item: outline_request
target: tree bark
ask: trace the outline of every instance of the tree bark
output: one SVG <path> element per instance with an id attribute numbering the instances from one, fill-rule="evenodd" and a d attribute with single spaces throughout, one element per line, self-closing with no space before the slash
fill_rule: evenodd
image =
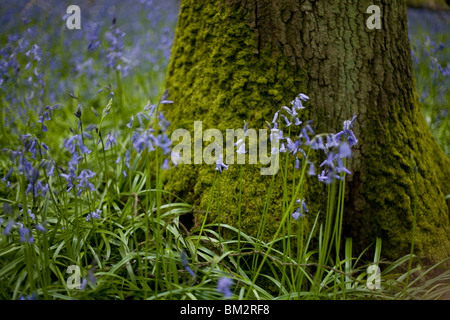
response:
<path id="1" fill-rule="evenodd" d="M 365 12 L 374 1 L 307 1 L 280 0 L 234 1 L 182 1 L 166 86 L 175 104 L 166 110 L 172 129 L 184 127 L 192 132 L 194 120 L 203 120 L 203 129 L 242 128 L 245 119 L 253 129 L 263 128 L 266 121 L 271 121 L 275 112 L 302 92 L 311 98 L 301 120 L 313 119 L 315 133 L 341 131 L 343 121 L 358 115 L 354 131 L 360 142 L 355 146 L 350 168 L 353 174 L 347 178 L 344 220 L 345 235 L 352 237 L 357 249 L 362 250 L 380 236 L 383 241 L 383 257 L 396 258 L 410 250 L 416 189 L 417 193 L 417 209 L 416 252 L 436 261 L 450 255 L 449 209 L 444 197 L 450 193 L 450 161 L 440 148 L 423 119 L 414 83 L 407 24 L 406 6 L 403 1 L 376 1 L 381 10 L 381 29 L 369 30 L 365 23 L 370 15 Z M 183 165 L 168 173 L 166 188 L 196 205 L 196 216 L 200 218 L 208 206 L 214 166 Z M 259 221 L 272 177 L 260 175 L 256 166 L 246 165 L 243 169 L 242 224 L 244 232 L 255 235 L 254 227 Z M 221 189 L 221 222 L 237 226 L 237 206 L 239 190 L 239 165 L 233 165 L 220 177 Z M 276 176 L 270 207 L 267 233 L 273 231 L 281 212 L 281 178 Z M 315 180 L 308 183 L 309 202 L 313 211 L 325 209 L 319 200 L 326 189 Z M 417 173 L 415 181 L 411 155 L 415 160 Z M 212 213 L 209 218 L 217 220 L 218 216 Z"/>

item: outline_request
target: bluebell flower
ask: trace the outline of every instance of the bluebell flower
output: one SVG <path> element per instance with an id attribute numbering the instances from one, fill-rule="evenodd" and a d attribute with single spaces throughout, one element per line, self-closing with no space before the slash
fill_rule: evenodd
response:
<path id="1" fill-rule="evenodd" d="M 286 125 L 286 127 L 288 127 L 292 124 L 286 116 L 282 115 L 285 121 Z"/>
<path id="2" fill-rule="evenodd" d="M 100 209 L 96 209 L 96 210 L 88 214 L 85 218 L 86 221 L 90 221 L 90 219 L 101 219 L 102 210 Z"/>
<path id="3" fill-rule="evenodd" d="M 65 178 L 68 184 L 67 192 L 70 192 L 74 185 L 73 186 L 72 178 L 69 174 L 61 173 L 61 177 Z"/>
<path id="4" fill-rule="evenodd" d="M 189 266 L 188 264 L 188 260 L 186 252 L 183 249 L 180 254 L 180 258 L 182 262 L 183 266 L 185 269 L 185 270 L 189 272 L 193 278 L 196 278 L 196 274 L 193 271 Z"/>
<path id="5" fill-rule="evenodd" d="M 296 211 L 292 214 L 292 216 L 294 220 L 298 220 L 300 216 L 300 208 L 298 207 Z"/>
<path id="6" fill-rule="evenodd" d="M 51 120 L 51 111 L 49 114 L 49 111 L 45 111 L 43 115 L 43 120 L 47 121 Z M 48 107 L 49 106 L 45 107 L 48 108 Z"/>
<path id="7" fill-rule="evenodd" d="M 298 120 L 297 116 L 298 114 L 295 108 L 293 107 L 290 114 L 292 117 L 292 118 L 296 118 Z M 300 121 L 299 121 L 300 123 L 302 122 Z"/>
<path id="8" fill-rule="evenodd" d="M 281 108 L 285 110 L 291 117 L 293 114 L 292 110 L 290 109 L 286 106 L 282 106 Z M 294 110 L 296 109 L 294 108 L 293 108 Z"/>
<path id="9" fill-rule="evenodd" d="M 91 123 L 92 124 L 87 125 L 84 131 L 83 132 L 83 133 L 86 137 L 86 131 L 90 131 L 97 130 L 97 129 L 96 125 Z M 89 135 L 89 139 L 92 139 L 92 137 L 93 136 Z"/>
<path id="10" fill-rule="evenodd" d="M 31 152 L 35 151 L 35 148 L 37 143 L 37 139 L 33 138 L 29 140 L 28 141 L 26 147 L 29 152 Z"/>
<path id="11" fill-rule="evenodd" d="M 166 133 L 158 135 L 158 136 L 156 140 L 156 145 L 163 150 L 163 154 L 165 155 L 169 154 L 171 150 L 170 147 L 172 144 L 172 140 L 168 137 Z M 152 138 L 154 138 L 154 136 L 149 137 Z"/>
<path id="12" fill-rule="evenodd" d="M 90 151 L 84 144 L 83 140 L 83 136 L 81 134 L 77 135 L 78 137 L 79 145 L 79 149 L 81 154 L 87 154 L 91 153 L 91 149 Z"/>
<path id="13" fill-rule="evenodd" d="M 32 209 L 28 209 L 28 215 L 31 219 L 33 222 L 35 220 L 35 216 L 31 210 Z"/>
<path id="14" fill-rule="evenodd" d="M 187 267 L 186 265 L 185 270 L 188 271 L 193 278 L 196 278 L 196 275 L 188 265 Z"/>
<path id="15" fill-rule="evenodd" d="M 248 130 L 248 124 L 244 119 L 244 127 L 243 130 L 245 134 Z"/>
<path id="16" fill-rule="evenodd" d="M 309 98 L 306 94 L 302 93 L 300 93 L 298 97 L 302 100 L 304 101 L 308 101 L 309 99 Z"/>
<path id="17" fill-rule="evenodd" d="M 333 179 L 332 175 L 330 175 L 328 170 L 323 170 L 319 176 L 318 177 L 319 181 L 322 182 L 326 182 L 324 183 L 328 184 L 332 183 Z"/>
<path id="18" fill-rule="evenodd" d="M 42 225 L 40 224 L 36 224 L 35 226 L 36 230 L 40 231 L 40 232 L 44 233 L 46 232 L 46 228 Z"/>
<path id="19" fill-rule="evenodd" d="M 305 140 L 305 144 L 308 145 L 312 142 L 311 141 L 305 127 L 303 127 L 302 130 L 301 135 Z"/>
<path id="20" fill-rule="evenodd" d="M 165 158 L 163 161 L 162 165 L 162 169 L 165 170 L 169 169 L 168 168 L 169 163 L 169 159 Z"/>
<path id="21" fill-rule="evenodd" d="M 38 122 L 39 123 L 43 124 L 42 125 L 42 132 L 47 132 L 48 130 L 45 124 L 44 120 L 44 116 L 40 116 Z"/>
<path id="22" fill-rule="evenodd" d="M 299 199 L 295 201 L 297 204 L 301 204 L 300 205 L 297 209 L 292 215 L 292 217 L 296 220 L 300 219 L 298 218 L 300 217 L 304 217 L 304 213 L 308 212 L 308 210 L 305 202 L 303 199 Z"/>
<path id="23" fill-rule="evenodd" d="M 344 142 L 339 145 L 339 152 L 338 154 L 339 158 L 351 158 L 352 154 L 351 148 L 350 147 L 348 143 Z"/>
<path id="24" fill-rule="evenodd" d="M 117 139 L 116 141 L 117 133 L 109 133 L 106 138 L 105 141 L 105 150 L 108 150 L 110 146 L 115 145 L 117 145 Z"/>
<path id="25" fill-rule="evenodd" d="M 339 143 L 337 139 L 336 135 L 327 135 L 326 139 L 326 143 L 325 146 L 327 149 L 331 149 L 339 146 Z"/>
<path id="26" fill-rule="evenodd" d="M 42 159 L 40 166 L 40 167 L 45 168 L 46 172 L 46 173 L 48 176 L 52 176 L 54 175 L 54 171 L 55 167 L 54 159 L 49 156 L 49 160 L 45 159 Z"/>
<path id="27" fill-rule="evenodd" d="M 40 48 L 37 44 L 32 44 L 30 50 L 29 49 L 26 53 L 26 55 L 34 60 L 39 61 L 37 62 L 41 61 L 42 50 Z"/>
<path id="28" fill-rule="evenodd" d="M 221 155 L 220 157 L 218 157 L 216 161 L 216 165 L 215 170 L 219 170 L 217 171 L 222 172 L 223 167 L 226 171 L 228 169 L 228 165 L 227 165 L 223 163 L 223 159 Z"/>
<path id="29" fill-rule="evenodd" d="M 144 111 L 148 111 L 149 116 L 152 116 L 154 112 L 156 109 L 157 105 L 149 103 L 151 102 L 149 101 L 147 105 L 144 107 Z"/>
<path id="30" fill-rule="evenodd" d="M 73 155 L 76 151 L 77 145 L 79 149 L 81 154 L 87 154 L 91 153 L 91 149 L 90 151 L 84 144 L 83 140 L 83 136 L 80 134 L 76 134 L 71 137 L 67 139 L 65 139 L 63 146 Z"/>
<path id="31" fill-rule="evenodd" d="M 331 151 L 328 155 L 327 159 L 323 161 L 321 165 L 319 166 L 321 167 L 325 165 L 332 169 L 334 169 L 335 166 L 334 165 L 335 154 L 332 152 Z"/>
<path id="32" fill-rule="evenodd" d="M 355 114 L 351 120 L 345 120 L 343 126 L 343 130 L 338 133 L 334 136 L 337 141 L 339 141 L 341 136 L 344 136 L 344 139 L 348 141 L 350 147 L 356 144 L 357 144 L 358 141 L 355 136 L 351 128 L 353 128 L 354 122 L 356 121 L 357 115 Z"/>
<path id="33" fill-rule="evenodd" d="M 214 168 L 220 172 L 222 172 L 222 168 L 224 168 L 226 170 L 228 169 L 228 165 L 225 165 L 223 162 L 217 161 L 216 166 L 216 168 Z"/>
<path id="34" fill-rule="evenodd" d="M 305 108 L 302 104 L 300 99 L 297 97 L 292 101 L 291 102 L 291 103 L 295 109 L 300 110 Z"/>
<path id="35" fill-rule="evenodd" d="M 80 290 L 84 291 L 86 289 L 88 282 L 87 278 L 83 278 L 80 285 Z"/>
<path id="36" fill-rule="evenodd" d="M 48 191 L 49 191 L 49 186 L 47 182 L 44 186 L 41 181 L 38 181 L 37 185 L 36 183 L 37 189 L 40 192 L 41 196 L 45 196 Z"/>
<path id="37" fill-rule="evenodd" d="M 275 124 L 278 118 L 279 110 L 274 114 L 274 117 L 272 121 L 273 124 Z"/>
<path id="38" fill-rule="evenodd" d="M 49 148 L 44 142 L 41 142 L 41 146 L 43 147 L 46 152 L 47 150 L 48 152 Z"/>
<path id="39" fill-rule="evenodd" d="M 343 164 L 343 162 L 341 158 L 338 158 L 338 164 L 335 169 L 336 169 L 336 172 L 339 173 L 343 172 L 349 174 L 351 174 L 351 172 L 346 168 L 345 167 Z"/>
<path id="40" fill-rule="evenodd" d="M 175 166 L 176 167 L 178 166 L 179 162 L 179 161 L 181 158 L 181 152 L 176 152 L 178 153 L 172 152 L 171 154 L 171 158 L 172 162 Z"/>
<path id="41" fill-rule="evenodd" d="M 272 143 L 275 143 L 280 140 L 280 134 L 281 130 L 277 129 L 274 125 L 274 128 L 272 128 L 270 134 L 269 133 L 269 138 Z"/>
<path id="42" fill-rule="evenodd" d="M 167 131 L 168 128 L 171 122 L 166 120 L 166 119 L 163 112 L 159 112 L 158 115 L 159 123 L 159 127 L 163 132 Z"/>
<path id="43" fill-rule="evenodd" d="M 97 280 L 95 276 L 94 277 L 93 268 L 91 268 L 88 272 L 88 273 L 87 277 L 89 281 L 93 284 L 95 284 L 96 280 Z"/>
<path id="44" fill-rule="evenodd" d="M 45 109 L 46 109 L 48 113 L 47 113 L 48 115 L 47 120 L 51 120 L 52 115 L 52 111 L 55 110 L 59 108 L 59 104 L 55 104 L 52 106 L 46 106 Z"/>
<path id="45" fill-rule="evenodd" d="M 347 140 L 351 147 L 352 146 L 356 145 L 358 142 L 358 138 L 357 140 L 352 130 L 349 130 L 349 135 L 347 139 Z"/>
<path id="46" fill-rule="evenodd" d="M 101 131 L 97 129 L 99 128 L 95 128 L 96 133 L 97 133 L 99 138 L 97 142 L 97 145 L 101 144 L 99 143 L 103 141 Z"/>
<path id="47" fill-rule="evenodd" d="M 231 297 L 233 295 L 230 289 L 230 288 L 233 284 L 233 282 L 230 278 L 224 277 L 223 277 L 219 279 L 218 278 L 217 291 L 222 294 L 227 298 Z"/>
<path id="48" fill-rule="evenodd" d="M 11 167 L 8 172 L 1 180 L 4 184 L 5 182 L 6 181 L 7 181 L 13 172 L 14 171 L 14 167 Z"/>
<path id="49" fill-rule="evenodd" d="M 89 23 L 87 26 L 88 31 L 84 34 L 86 34 L 86 38 L 88 42 L 88 46 L 87 47 L 89 51 L 94 51 L 99 47 L 101 43 L 99 39 L 99 27 L 100 25 L 96 23 Z"/>
<path id="50" fill-rule="evenodd" d="M 76 136 L 73 136 L 69 138 L 64 140 L 63 146 L 72 154 L 76 151 Z"/>
<path id="51" fill-rule="evenodd" d="M 44 186 L 41 181 L 37 180 L 39 179 L 39 169 L 37 168 L 33 168 L 26 173 L 29 183 L 27 188 L 25 192 L 27 196 L 31 190 L 33 194 L 35 197 L 39 197 L 39 193 L 44 196 L 48 190 L 48 183 Z"/>
<path id="52" fill-rule="evenodd" d="M 297 152 L 298 148 L 298 142 L 297 140 L 295 144 L 289 137 L 286 137 L 287 146 L 286 144 L 286 146 L 290 153 L 294 154 L 294 156 Z"/>
<path id="53" fill-rule="evenodd" d="M 150 133 L 154 131 L 150 130 L 146 130 L 141 133 L 141 134 L 136 130 L 132 137 L 132 140 L 133 146 L 138 153 L 139 153 L 145 149 L 148 149 L 148 151 L 152 151 L 155 150 L 152 141 L 154 142 L 158 140 L 152 135 L 154 134 Z"/>
<path id="54" fill-rule="evenodd" d="M 275 147 L 274 146 L 271 150 L 271 154 L 274 155 L 278 154 L 279 150 Z"/>
<path id="55" fill-rule="evenodd" d="M 126 34 L 123 32 L 114 24 L 110 27 L 110 31 L 105 32 L 105 38 L 108 42 L 109 45 L 106 54 L 107 61 L 106 65 L 114 70 L 122 70 L 125 76 L 128 68 L 127 63 L 127 59 L 123 56 L 124 48 L 123 38 Z"/>
<path id="56" fill-rule="evenodd" d="M 148 121 L 150 121 L 150 118 L 145 114 L 141 112 L 137 114 L 138 122 L 139 120 L 140 126 L 141 128 L 145 128 L 145 126 L 143 122 L 142 117 L 143 117 Z"/>
<path id="57" fill-rule="evenodd" d="M 319 150 L 317 149 L 325 150 L 325 146 L 323 142 L 323 140 L 321 136 L 316 136 L 313 140 L 311 144 L 311 148 L 314 150 Z"/>
<path id="58" fill-rule="evenodd" d="M 77 186 L 78 193 L 76 195 L 80 196 L 82 191 L 90 189 L 88 190 L 94 191 L 96 190 L 94 186 L 90 181 L 88 180 L 92 178 L 97 174 L 93 172 L 92 171 L 88 169 L 82 171 L 77 178 L 77 179 L 79 183 Z"/>
<path id="59" fill-rule="evenodd" d="M 95 268 L 93 268 L 89 269 L 89 270 L 86 278 L 83 278 L 80 286 L 80 290 L 84 291 L 86 289 L 88 282 L 95 284 L 97 280 L 95 276 L 94 277 L 93 269 Z"/>
<path id="60" fill-rule="evenodd" d="M 236 153 L 240 154 L 244 154 L 246 153 L 245 146 L 245 140 L 243 139 L 239 139 L 235 144 L 238 148 L 236 152 Z"/>
<path id="61" fill-rule="evenodd" d="M 134 116 L 132 115 L 129 122 L 126 126 L 129 128 L 132 128 L 133 123 L 134 119 Z"/>
<path id="62" fill-rule="evenodd" d="M 180 254 L 180 258 L 182 262 L 183 266 L 184 267 L 188 265 L 188 260 L 186 252 L 183 249 Z"/>
<path id="63" fill-rule="evenodd" d="M 22 153 L 18 153 L 21 155 L 19 156 L 18 171 L 19 173 L 25 175 L 29 177 L 32 173 L 33 168 L 30 162 L 26 159 Z"/>
<path id="64" fill-rule="evenodd" d="M 9 235 L 12 229 L 15 224 L 15 222 L 12 218 L 11 220 L 9 220 L 3 231 L 3 234 L 4 236 Z"/>
<path id="65" fill-rule="evenodd" d="M 306 122 L 308 123 L 305 125 L 305 127 L 310 133 L 310 134 L 314 135 L 314 131 L 311 126 L 310 123 L 312 122 L 311 120 Z"/>
<path id="66" fill-rule="evenodd" d="M 32 293 L 32 294 L 27 296 L 21 295 L 20 294 L 19 300 L 37 300 L 37 296 L 36 293 Z"/>
<path id="67" fill-rule="evenodd" d="M 5 214 L 9 215 L 13 213 L 12 207 L 6 202 L 4 202 L 3 205 L 3 210 L 4 214 Z"/>
<path id="68" fill-rule="evenodd" d="M 308 211 L 305 200 L 303 199 L 299 199 L 295 201 L 297 202 L 295 203 L 301 203 L 302 211 L 303 212 L 308 212 Z"/>
<path id="69" fill-rule="evenodd" d="M 42 125 L 42 130 L 43 132 L 47 132 L 48 130 L 45 124 L 45 121 L 49 121 L 51 120 L 52 110 L 55 110 L 60 106 L 57 104 L 53 106 L 46 106 L 44 111 L 39 118 L 38 123 L 41 123 Z"/>
<path id="70" fill-rule="evenodd" d="M 34 238 L 30 235 L 30 229 L 29 229 L 25 227 L 20 227 L 19 229 L 20 241 L 23 243 L 27 242 L 31 244 L 34 242 Z"/>
<path id="71" fill-rule="evenodd" d="M 78 124 L 78 130 L 80 129 L 81 123 L 81 119 L 82 113 L 81 108 L 81 104 L 79 104 L 77 108 L 77 111 L 74 113 L 75 117 L 79 119 Z M 78 99 L 77 97 L 76 99 Z"/>
<path id="72" fill-rule="evenodd" d="M 22 153 L 23 152 L 18 151 L 10 150 L 9 156 L 10 160 L 14 162 L 15 161 L 18 156 L 19 158 L 19 160 Z M 5 151 L 5 149 L 2 150 Z M 18 148 L 20 148 L 19 146 Z"/>
<path id="73" fill-rule="evenodd" d="M 310 163 L 308 174 L 312 176 L 312 175 L 316 175 L 315 166 L 313 163 Z"/>
<path id="74" fill-rule="evenodd" d="M 129 170 L 130 166 L 129 162 L 130 160 L 130 152 L 128 149 L 127 152 L 125 154 L 125 164 L 128 168 Z"/>
<path id="75" fill-rule="evenodd" d="M 33 143 L 35 143 L 34 138 L 29 134 L 23 134 L 25 135 L 20 135 L 19 138 L 20 142 L 24 145 L 26 150 L 30 152 L 32 151 Z"/>

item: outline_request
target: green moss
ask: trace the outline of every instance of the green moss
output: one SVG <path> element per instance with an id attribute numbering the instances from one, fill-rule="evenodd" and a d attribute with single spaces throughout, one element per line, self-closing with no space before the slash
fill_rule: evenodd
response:
<path id="1" fill-rule="evenodd" d="M 203 130 L 214 128 L 221 130 L 242 128 L 245 119 L 253 129 L 265 128 L 265 121 L 271 121 L 274 113 L 301 92 L 306 92 L 306 70 L 294 66 L 275 48 L 268 46 L 260 47 L 257 33 L 251 26 L 251 13 L 220 1 L 212 1 L 207 4 L 185 1 L 182 5 L 166 85 L 175 104 L 166 108 L 167 118 L 172 121 L 171 129 L 186 127 L 192 133 L 194 120 L 203 120 Z M 387 107 L 387 111 L 368 110 L 366 115 L 371 125 L 360 129 L 364 162 L 360 164 L 346 191 L 354 203 L 347 201 L 344 214 L 346 235 L 353 237 L 355 252 L 363 250 L 378 237 L 383 238 L 383 256 L 394 259 L 409 252 L 411 240 L 414 202 L 415 196 L 414 169 L 410 162 L 410 155 L 414 154 L 417 164 L 417 190 L 418 198 L 416 244 L 417 253 L 437 259 L 450 254 L 448 214 L 443 195 L 450 193 L 448 181 L 442 184 L 442 189 L 436 188 L 446 178 L 444 172 L 449 172 L 449 162 L 436 155 L 438 148 L 421 116 L 416 97 L 406 101 L 398 101 Z M 187 202 L 194 204 L 196 225 L 200 225 L 207 209 L 209 220 L 238 226 L 239 177 L 240 165 L 231 165 L 215 182 L 214 200 L 209 205 L 215 165 L 181 165 L 165 173 L 165 189 L 180 196 Z M 259 167 L 255 165 L 243 165 L 241 227 L 245 233 L 255 236 L 262 219 L 272 176 L 260 176 Z M 275 179 L 268 209 L 266 239 L 270 239 L 279 225 L 283 202 L 282 176 L 279 172 Z M 312 218 L 316 212 L 326 210 L 326 187 L 318 183 L 316 179 L 309 178 L 305 191 Z M 309 120 L 307 109 L 301 120 Z M 364 201 L 363 211 L 358 203 L 360 198 Z M 293 171 L 291 162 L 289 172 Z"/>
<path id="2" fill-rule="evenodd" d="M 368 213 L 359 219 L 366 219 L 364 231 L 370 233 L 370 238 L 380 236 L 383 240 L 383 256 L 394 258 L 409 252 L 411 242 L 414 212 L 414 205 L 417 191 L 417 223 L 415 247 L 415 254 L 424 255 L 433 260 L 443 259 L 450 254 L 450 229 L 443 188 L 435 188 L 441 184 L 439 177 L 436 173 L 449 170 L 450 160 L 446 163 L 444 168 L 439 167 L 433 158 L 433 148 L 437 147 L 421 114 L 416 99 L 409 101 L 401 101 L 391 106 L 389 118 L 373 123 L 379 123 L 379 127 L 366 128 L 366 132 L 363 132 L 367 144 L 371 146 L 370 151 L 366 156 L 365 179 L 361 195 L 369 200 L 370 207 L 366 208 Z M 415 169 L 410 160 L 413 155 L 417 168 L 417 173 L 415 181 Z M 410 105 L 417 106 L 409 110 L 404 110 Z M 377 113 L 372 116 L 381 117 Z"/>
<path id="3" fill-rule="evenodd" d="M 299 79 L 304 78 L 297 69 L 291 74 L 277 72 L 280 70 L 290 70 L 284 65 L 290 63 L 282 58 L 274 59 L 272 51 L 268 48 L 260 50 L 257 36 L 248 23 L 249 14 L 243 9 L 237 10 L 224 4 L 219 0 L 202 8 L 202 14 L 192 14 L 193 11 L 200 10 L 200 5 L 193 3 L 183 3 L 180 11 L 179 22 L 166 86 L 170 89 L 170 96 L 175 102 L 175 106 L 167 109 L 167 118 L 173 122 L 171 128 L 187 127 L 192 132 L 194 119 L 203 121 L 203 129 L 214 128 L 221 130 L 243 128 L 243 119 L 249 123 L 249 127 L 257 130 L 265 127 L 265 121 L 271 121 L 276 110 L 284 103 L 293 99 L 303 89 Z M 210 202 L 210 191 L 213 183 L 214 165 L 181 165 L 177 169 L 167 173 L 165 188 L 182 196 L 187 201 L 195 204 L 196 211 L 196 221 L 201 221 Z M 244 232 L 255 236 L 264 208 L 267 194 L 272 176 L 260 176 L 259 167 L 255 165 L 243 165 L 242 225 Z M 211 206 L 210 221 L 219 221 L 218 205 L 220 209 L 220 222 L 238 226 L 239 165 L 231 165 L 228 171 L 224 172 L 216 182 L 216 191 L 220 183 L 220 205 L 216 194 Z M 273 234 L 281 213 L 281 177 L 277 177 L 269 212 L 267 234 Z"/>

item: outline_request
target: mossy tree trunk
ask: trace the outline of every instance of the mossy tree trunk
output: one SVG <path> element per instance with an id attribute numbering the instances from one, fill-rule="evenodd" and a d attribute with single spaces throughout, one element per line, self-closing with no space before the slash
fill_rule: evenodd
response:
<path id="1" fill-rule="evenodd" d="M 271 121 L 275 112 L 301 92 L 311 97 L 302 120 L 312 119 L 316 133 L 341 131 L 343 120 L 351 119 L 354 112 L 358 116 L 354 131 L 359 141 L 355 148 L 350 167 L 353 174 L 347 178 L 344 223 L 345 232 L 361 250 L 374 241 L 376 236 L 383 238 L 383 255 L 393 259 L 409 251 L 410 246 L 415 194 L 414 167 L 409 160 L 412 154 L 417 166 L 417 212 L 416 251 L 434 260 L 450 255 L 449 210 L 444 198 L 450 191 L 450 161 L 439 147 L 423 119 L 414 84 L 405 3 L 401 1 L 376 1 L 381 9 L 381 29 L 368 30 L 366 22 L 370 15 L 365 12 L 374 1 L 304 1 L 284 0 L 250 1 L 192 1 L 182 1 L 166 86 L 175 104 L 165 109 L 172 129 L 183 128 L 193 131 L 193 121 L 203 121 L 203 129 L 212 128 L 223 130 L 242 127 L 245 119 L 256 130 L 263 128 L 266 121 Z M 214 172 L 214 165 L 182 165 L 169 173 L 166 188 L 195 204 L 197 216 L 207 209 Z M 256 166 L 243 165 L 242 226 L 244 231 L 254 235 L 254 227 L 260 220 L 272 176 L 260 176 Z M 221 195 L 220 210 L 222 222 L 236 225 L 240 166 L 231 165 L 229 170 L 220 175 Z M 269 211 L 268 232 L 279 220 L 281 209 L 281 177 L 276 177 Z M 324 192 L 320 187 L 310 187 L 311 193 Z M 315 202 L 312 207 L 318 210 L 322 204 Z M 212 213 L 210 219 L 218 219 Z"/>

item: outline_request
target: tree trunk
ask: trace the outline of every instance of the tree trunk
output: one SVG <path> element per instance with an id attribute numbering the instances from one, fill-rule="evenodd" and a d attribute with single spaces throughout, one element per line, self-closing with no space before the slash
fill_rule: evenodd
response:
<path id="1" fill-rule="evenodd" d="M 193 120 L 203 121 L 203 129 L 216 128 L 224 131 L 229 128 L 242 128 L 244 119 L 253 129 L 265 128 L 266 121 L 271 122 L 275 112 L 303 92 L 311 98 L 301 120 L 314 119 L 313 126 L 316 133 L 341 131 L 343 121 L 357 114 L 354 132 L 360 142 L 355 146 L 350 168 L 353 174 L 347 177 L 344 223 L 345 234 L 352 238 L 360 251 L 380 236 L 383 240 L 383 257 L 396 258 L 410 251 L 415 194 L 417 185 L 417 209 L 416 252 L 434 260 L 450 255 L 449 211 L 444 196 L 450 193 L 450 161 L 437 144 L 422 116 L 414 83 L 405 5 L 403 1 L 377 1 L 381 11 L 381 29 L 370 30 L 365 23 L 370 16 L 366 11 L 373 1 L 307 1 L 282 0 L 252 1 L 217 1 L 182 1 L 166 86 L 175 104 L 166 109 L 172 130 L 183 127 L 193 132 Z M 168 173 L 166 188 L 194 204 L 197 218 L 207 209 L 214 170 L 212 165 L 182 165 Z M 261 176 L 256 166 L 243 165 L 242 226 L 244 232 L 255 235 L 272 176 Z M 221 222 L 237 226 L 240 165 L 230 165 L 229 170 L 220 176 L 221 194 Z M 268 233 L 275 229 L 281 213 L 281 178 L 276 175 L 269 212 Z M 309 200 L 314 211 L 325 209 L 319 200 L 325 189 L 316 179 L 308 183 Z M 417 179 L 415 184 L 411 155 L 417 166 Z M 218 220 L 212 208 L 209 218 Z"/>

